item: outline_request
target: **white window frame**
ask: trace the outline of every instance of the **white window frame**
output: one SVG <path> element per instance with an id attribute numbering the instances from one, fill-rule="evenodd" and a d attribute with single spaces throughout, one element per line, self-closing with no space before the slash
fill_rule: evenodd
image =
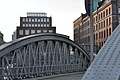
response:
<path id="1" fill-rule="evenodd" d="M 43 33 L 47 33 L 47 30 L 43 30 Z"/>
<path id="2" fill-rule="evenodd" d="M 46 18 L 44 18 L 44 22 L 46 22 Z"/>
<path id="3" fill-rule="evenodd" d="M 31 22 L 31 18 L 29 18 L 29 22 Z"/>
<path id="4" fill-rule="evenodd" d="M 47 27 L 49 27 L 49 24 L 47 24 Z"/>
<path id="5" fill-rule="evenodd" d="M 25 27 L 25 24 L 22 24 L 23 27 Z"/>
<path id="6" fill-rule="evenodd" d="M 38 27 L 40 27 L 40 24 L 38 24 Z"/>
<path id="7" fill-rule="evenodd" d="M 28 18 L 26 18 L 26 22 L 28 22 Z"/>
<path id="8" fill-rule="evenodd" d="M 37 30 L 37 33 L 41 33 L 41 30 Z"/>
<path id="9" fill-rule="evenodd" d="M 49 30 L 49 33 L 53 33 L 53 30 Z"/>
<path id="10" fill-rule="evenodd" d="M 44 27 L 46 27 L 46 24 L 44 24 Z"/>
<path id="11" fill-rule="evenodd" d="M 23 35 L 23 30 L 19 30 L 19 35 Z"/>
<path id="12" fill-rule="evenodd" d="M 35 22 L 37 22 L 37 18 L 35 18 Z"/>
<path id="13" fill-rule="evenodd" d="M 47 18 L 47 22 L 49 22 L 49 18 Z"/>
<path id="14" fill-rule="evenodd" d="M 41 18 L 41 22 L 43 22 L 43 18 Z"/>
<path id="15" fill-rule="evenodd" d="M 41 27 L 43 27 L 43 24 L 41 24 Z"/>
<path id="16" fill-rule="evenodd" d="M 29 35 L 29 30 L 25 30 L 25 35 Z"/>
<path id="17" fill-rule="evenodd" d="M 35 30 L 31 30 L 31 34 L 35 34 Z"/>
<path id="18" fill-rule="evenodd" d="M 22 21 L 25 22 L 25 18 L 22 18 Z"/>
<path id="19" fill-rule="evenodd" d="M 32 27 L 34 27 L 34 24 L 32 24 Z"/>
<path id="20" fill-rule="evenodd" d="M 34 22 L 34 19 L 32 19 L 32 22 Z"/>

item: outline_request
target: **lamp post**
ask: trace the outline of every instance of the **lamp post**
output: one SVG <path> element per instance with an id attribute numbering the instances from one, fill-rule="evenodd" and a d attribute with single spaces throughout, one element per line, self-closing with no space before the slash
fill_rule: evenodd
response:
<path id="1" fill-rule="evenodd" d="M 90 0 L 90 62 L 94 61 L 93 60 L 93 55 L 94 51 L 93 53 L 93 48 L 94 44 L 93 46 L 94 42 L 93 44 L 94 38 L 93 34 L 94 36 L 93 29 L 93 14 L 92 16 L 93 8 L 93 0 Z"/>
<path id="2" fill-rule="evenodd" d="M 92 14 L 93 10 L 93 0 L 85 0 L 85 7 L 87 14 L 90 18 L 90 64 L 93 60 L 93 48 L 94 44 L 93 46 L 94 42 L 93 44 L 94 38 L 93 34 L 94 36 L 93 31 L 93 14 L 92 16 L 93 12 Z"/>

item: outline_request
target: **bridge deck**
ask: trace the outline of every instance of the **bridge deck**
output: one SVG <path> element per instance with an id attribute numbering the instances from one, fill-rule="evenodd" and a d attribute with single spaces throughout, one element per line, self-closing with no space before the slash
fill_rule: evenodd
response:
<path id="1" fill-rule="evenodd" d="M 29 79 L 22 79 L 25 80 L 81 80 L 81 79 L 85 72 L 76 72 L 74 73 L 62 74 L 50 76 L 42 77 L 33 78 Z"/>

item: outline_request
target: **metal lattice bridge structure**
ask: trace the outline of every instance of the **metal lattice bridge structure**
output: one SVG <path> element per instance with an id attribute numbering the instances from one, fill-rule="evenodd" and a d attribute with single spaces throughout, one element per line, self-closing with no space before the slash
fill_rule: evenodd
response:
<path id="1" fill-rule="evenodd" d="M 86 72 L 82 79 L 83 80 L 120 80 L 120 23 L 112 33 L 111 35 L 100 50 L 95 58 Z"/>
<path id="2" fill-rule="evenodd" d="M 45 76 L 49 75 L 53 75 L 57 74 L 66 73 L 78 71 L 83 71 L 87 69 L 88 68 L 90 59 L 89 56 L 85 50 L 83 50 L 83 48 L 78 45 L 71 40 L 70 40 L 68 36 L 63 35 L 59 34 L 53 34 L 47 33 L 49 34 L 38 34 L 25 37 L 21 38 L 11 42 L 5 44 L 1 46 L 0 47 L 0 80 L 5 79 L 19 79 L 35 77 Z"/>

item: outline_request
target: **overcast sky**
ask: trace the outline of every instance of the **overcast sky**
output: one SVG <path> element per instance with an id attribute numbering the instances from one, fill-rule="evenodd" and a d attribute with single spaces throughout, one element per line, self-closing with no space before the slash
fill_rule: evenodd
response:
<path id="1" fill-rule="evenodd" d="M 52 25 L 55 26 L 56 26 L 56 32 L 62 34 L 70 36 L 71 39 L 73 39 L 73 21 L 78 18 L 81 14 L 81 13 L 85 13 L 84 4 L 84 0 L 1 0 L 0 3 L 0 30 L 4 35 L 4 40 L 7 41 L 7 42 L 12 40 L 12 35 L 15 30 L 16 30 L 16 26 L 19 26 L 20 24 L 20 15 L 21 17 L 25 17 L 27 16 L 26 13 L 29 12 L 43 12 L 47 13 L 47 16 L 52 16 L 52 22 L 53 20 Z"/>

